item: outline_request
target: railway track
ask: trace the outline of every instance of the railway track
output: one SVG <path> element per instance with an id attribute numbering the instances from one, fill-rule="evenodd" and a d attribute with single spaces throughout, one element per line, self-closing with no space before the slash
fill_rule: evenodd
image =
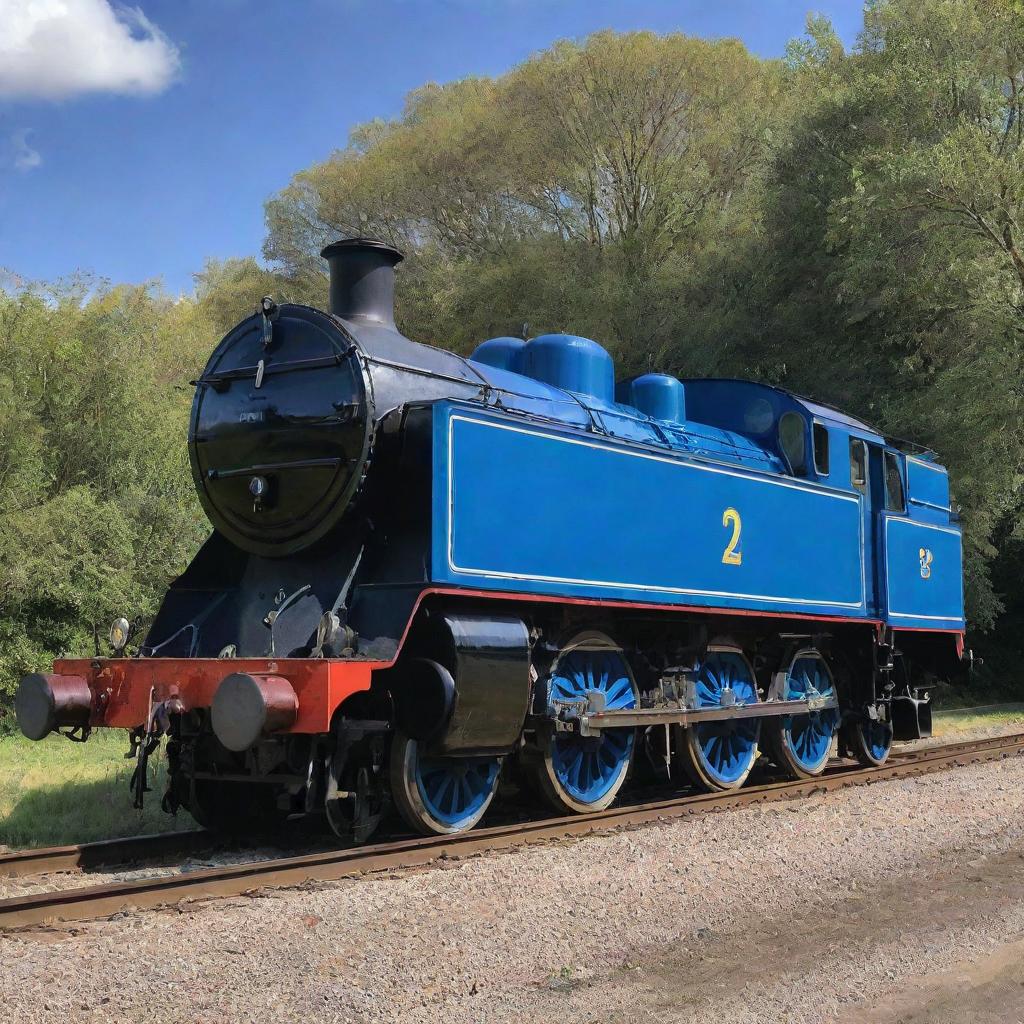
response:
<path id="1" fill-rule="evenodd" d="M 123 866 L 171 854 L 188 853 L 208 846 L 212 835 L 204 829 L 138 836 L 100 841 L 86 844 L 24 850 L 0 855 L 0 877 L 19 877 L 77 870 L 91 870 L 105 866 Z"/>
<path id="2" fill-rule="evenodd" d="M 594 813 L 481 828 L 451 836 L 403 839 L 386 843 L 206 868 L 179 874 L 149 877 L 50 891 L 0 900 L 0 929 L 22 928 L 51 922 L 96 919 L 130 908 L 149 908 L 189 900 L 235 896 L 266 887 L 289 887 L 400 868 L 418 867 L 437 860 L 462 858 L 534 842 L 568 838 L 597 832 L 829 791 L 879 781 L 920 775 L 953 767 L 1024 754 L 1024 733 L 1007 736 L 961 742 L 896 754 L 881 768 L 864 768 L 841 763 L 810 780 L 772 782 L 729 793 L 690 794 L 652 802 L 619 806 Z M 194 831 L 0 855 L 0 875 L 21 876 L 139 861 L 174 852 L 187 852 L 210 845 L 210 833 Z"/>

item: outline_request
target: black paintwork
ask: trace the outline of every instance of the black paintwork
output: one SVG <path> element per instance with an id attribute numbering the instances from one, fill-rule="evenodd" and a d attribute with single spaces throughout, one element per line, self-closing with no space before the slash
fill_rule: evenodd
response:
<path id="1" fill-rule="evenodd" d="M 330 270 L 330 288 L 329 307 L 333 314 L 343 319 L 363 318 L 394 327 L 394 268 L 403 258 L 402 253 L 385 243 L 371 239 L 343 239 L 328 245 L 321 252 L 321 257 L 327 260 Z"/>
<path id="2" fill-rule="evenodd" d="M 401 255 L 383 244 L 352 240 L 330 246 L 332 313 L 294 304 L 268 305 L 232 329 L 217 347 L 196 387 L 189 441 L 193 474 L 201 502 L 216 530 L 181 577 L 172 584 L 146 640 L 144 653 L 169 657 L 213 657 L 230 644 L 239 656 L 303 656 L 312 649 L 318 620 L 326 610 L 337 610 L 358 635 L 354 657 L 382 661 L 392 658 L 429 574 L 431 402 L 441 398 L 483 400 L 487 395 L 479 374 L 460 356 L 410 341 L 395 330 L 392 313 L 393 267 Z M 304 589 L 269 629 L 263 623 L 281 595 L 288 597 Z M 350 592 L 341 592 L 354 569 Z"/>
<path id="3" fill-rule="evenodd" d="M 529 634 L 523 620 L 511 617 L 445 614 L 440 616 L 452 640 L 456 702 L 450 721 L 438 744 L 439 750 L 445 753 L 503 753 L 511 750 L 519 738 L 530 698 L 529 651 Z"/>
<path id="4" fill-rule="evenodd" d="M 417 624 L 410 643 L 421 657 L 388 672 L 385 682 L 394 696 L 399 724 L 414 738 L 430 743 L 431 752 L 447 754 L 496 754 L 509 752 L 518 741 L 530 699 L 530 655 L 529 630 L 521 618 L 503 615 L 478 615 L 442 608 L 428 611 Z"/>
<path id="5" fill-rule="evenodd" d="M 257 554 L 285 556 L 310 545 L 334 527 L 359 484 L 367 454 L 369 412 L 364 379 L 352 344 L 328 315 L 304 306 L 279 306 L 267 346 L 262 315 L 251 317 L 232 330 L 216 349 L 197 385 L 190 430 L 190 453 L 194 478 L 202 504 L 215 528 L 236 545 Z M 255 497 L 252 486 L 255 479 L 263 482 L 264 493 Z"/>

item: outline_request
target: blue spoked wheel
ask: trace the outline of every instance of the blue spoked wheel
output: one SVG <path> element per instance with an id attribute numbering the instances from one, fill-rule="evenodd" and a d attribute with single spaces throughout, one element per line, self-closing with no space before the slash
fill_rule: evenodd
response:
<path id="1" fill-rule="evenodd" d="M 392 794 L 401 816 L 412 829 L 423 834 L 452 834 L 470 829 L 479 822 L 496 792 L 501 765 L 500 757 L 470 758 L 452 758 L 421 755 L 418 742 L 398 732 L 393 739 L 390 770 Z"/>
<path id="2" fill-rule="evenodd" d="M 545 733 L 539 740 L 539 757 L 535 763 L 535 774 L 542 794 L 556 810 L 582 813 L 607 808 L 615 798 L 627 776 L 635 743 L 635 728 L 603 730 L 597 737 L 580 737 L 570 733 Z M 586 633 L 570 642 L 556 660 L 547 681 L 547 712 L 554 717 L 560 706 L 585 704 L 610 711 L 637 707 L 637 691 L 627 664 L 611 640 L 601 634 Z"/>
<path id="3" fill-rule="evenodd" d="M 703 789 L 720 791 L 739 788 L 747 778 L 757 758 L 760 720 L 755 718 L 700 723 L 686 729 L 679 745 L 683 765 L 695 783 Z M 745 656 L 739 650 L 728 648 L 709 648 L 707 655 L 697 674 L 695 690 L 695 706 L 701 708 L 755 703 L 759 700 L 753 671 Z"/>
<path id="4" fill-rule="evenodd" d="M 806 778 L 820 774 L 827 764 L 841 716 L 837 707 L 798 715 L 784 716 L 771 722 L 770 728 L 772 735 L 771 751 L 777 764 L 795 778 Z M 778 700 L 799 700 L 820 697 L 835 698 L 836 694 L 834 681 L 827 664 L 818 652 L 811 650 L 797 652 L 786 672 L 784 680 L 773 696 Z"/>
<path id="5" fill-rule="evenodd" d="M 893 730 L 890 722 L 865 718 L 850 723 L 847 732 L 847 741 L 855 758 L 863 764 L 869 766 L 879 766 L 885 763 L 891 750 L 893 738 Z"/>

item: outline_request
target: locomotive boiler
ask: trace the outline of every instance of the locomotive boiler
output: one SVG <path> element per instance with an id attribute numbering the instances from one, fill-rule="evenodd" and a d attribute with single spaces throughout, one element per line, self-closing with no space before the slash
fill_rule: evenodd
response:
<path id="1" fill-rule="evenodd" d="M 255 831 L 295 813 L 324 814 L 338 835 L 363 841 L 393 809 L 413 831 L 446 834 L 475 826 L 507 777 L 562 814 L 608 807 L 627 780 L 683 775 L 705 790 L 741 787 L 760 756 L 796 778 L 821 773 L 836 745 L 869 765 L 885 762 L 893 741 L 930 732 L 927 688 L 964 653 L 961 534 L 945 471 L 931 452 L 901 448 L 861 421 L 774 387 L 740 380 L 680 380 L 656 372 L 616 382 L 611 356 L 595 341 L 566 334 L 490 339 L 467 358 L 406 339 L 394 326 L 393 298 L 398 251 L 379 241 L 348 238 L 322 251 L 330 269 L 330 311 L 266 300 L 219 343 L 196 385 L 188 442 L 195 485 L 214 532 L 167 593 L 144 639 L 132 650 L 127 618 L 112 628 L 113 656 L 64 660 L 21 681 L 16 708 L 21 730 L 36 740 L 58 729 L 80 738 L 98 727 L 129 729 L 138 766 L 132 781 L 138 803 L 146 789 L 146 761 L 164 740 L 170 775 L 164 808 L 184 807 L 208 827 Z"/>

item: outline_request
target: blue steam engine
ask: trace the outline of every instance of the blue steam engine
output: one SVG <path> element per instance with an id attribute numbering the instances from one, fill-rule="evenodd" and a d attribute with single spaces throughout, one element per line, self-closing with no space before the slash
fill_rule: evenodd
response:
<path id="1" fill-rule="evenodd" d="M 338 833 L 361 841 L 393 806 L 414 831 L 447 834 L 478 823 L 505 777 L 513 777 L 562 814 L 608 807 L 626 781 L 684 776 L 707 790 L 741 787 L 760 756 L 796 778 L 820 774 L 835 748 L 875 766 L 886 760 L 893 742 L 930 732 L 927 687 L 963 655 L 962 550 L 946 472 L 929 452 L 908 453 L 856 419 L 773 387 L 740 380 L 679 380 L 655 372 L 615 383 L 611 356 L 593 340 L 562 334 L 484 341 L 469 359 L 407 340 L 393 326 L 394 249 L 378 242 L 350 239 L 330 245 L 331 312 L 267 301 L 222 340 L 197 384 L 189 441 L 195 484 L 215 532 L 166 596 L 157 618 L 130 657 L 128 621 L 114 624 L 113 658 L 66 660 L 24 679 L 17 699 L 21 729 L 36 739 L 56 729 L 130 728 L 140 764 L 134 784 L 141 799 L 147 755 L 166 734 L 171 783 L 164 801 L 215 827 L 249 828 L 293 812 L 322 812 Z"/>

